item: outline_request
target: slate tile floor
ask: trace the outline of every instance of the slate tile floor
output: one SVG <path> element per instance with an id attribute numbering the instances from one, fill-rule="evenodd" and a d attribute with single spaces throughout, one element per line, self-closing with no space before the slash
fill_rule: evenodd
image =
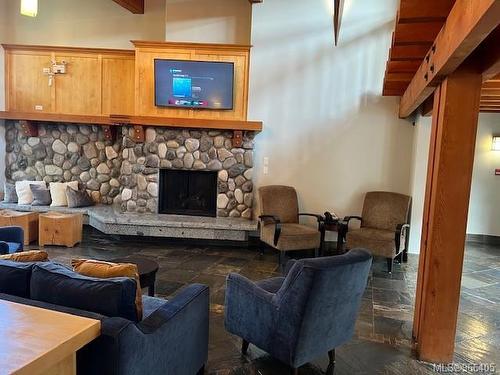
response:
<path id="1" fill-rule="evenodd" d="M 51 259 L 65 263 L 76 257 L 85 257 L 99 259 L 110 259 L 135 254 L 154 259 L 160 264 L 156 289 L 158 296 L 169 298 L 186 284 L 196 282 L 207 284 L 211 289 L 211 313 L 208 373 L 212 375 L 272 375 L 289 374 L 288 368 L 251 345 L 247 358 L 240 355 L 240 340 L 226 333 L 223 326 L 223 310 L 225 277 L 230 272 L 238 272 L 253 280 L 257 280 L 278 275 L 277 256 L 271 252 L 260 259 L 255 248 L 245 248 L 216 244 L 201 243 L 197 244 L 170 240 L 128 237 L 107 236 L 86 226 L 83 244 L 71 249 L 47 246 Z M 357 322 L 356 334 L 352 341 L 337 349 L 337 362 L 335 374 L 435 374 L 431 366 L 415 360 L 411 343 L 411 335 L 418 256 L 411 255 L 408 263 L 396 266 L 392 275 L 387 275 L 385 260 L 378 260 L 374 263 Z M 495 363 L 500 366 L 500 246 L 496 248 L 478 243 L 467 243 L 456 344 L 455 361 L 462 363 Z M 323 374 L 327 366 L 326 352 L 324 357 L 301 368 L 299 374 Z"/>

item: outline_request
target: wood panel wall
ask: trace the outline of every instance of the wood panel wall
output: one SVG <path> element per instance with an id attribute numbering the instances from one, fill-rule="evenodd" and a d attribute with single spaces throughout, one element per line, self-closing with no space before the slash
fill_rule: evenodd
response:
<path id="1" fill-rule="evenodd" d="M 155 42 L 133 41 L 136 48 L 136 63 L 135 67 L 136 73 L 136 97 L 135 110 L 137 116 L 152 116 L 170 118 L 191 118 L 213 120 L 230 120 L 247 121 L 247 115 L 249 71 L 250 46 L 214 44 Z M 171 59 L 201 61 L 221 61 L 234 63 L 235 74 L 234 81 L 234 101 L 233 110 L 182 109 L 172 108 L 156 107 L 154 97 L 154 59 Z"/>
<path id="2" fill-rule="evenodd" d="M 134 51 L 61 47 L 3 45 L 5 50 L 6 70 L 6 110 L 11 112 L 38 113 L 93 116 L 114 114 L 129 115 L 134 115 L 134 78 L 135 56 Z M 43 68 L 49 68 L 54 60 L 59 63 L 63 60 L 67 62 L 67 73 L 54 76 L 52 85 L 49 85 L 49 76 L 43 72 Z"/>

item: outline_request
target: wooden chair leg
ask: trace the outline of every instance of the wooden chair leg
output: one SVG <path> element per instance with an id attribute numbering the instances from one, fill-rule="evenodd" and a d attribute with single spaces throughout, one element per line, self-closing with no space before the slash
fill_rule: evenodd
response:
<path id="1" fill-rule="evenodd" d="M 392 272 L 394 260 L 393 258 L 386 258 L 387 262 L 388 272 L 390 275 Z"/>
<path id="2" fill-rule="evenodd" d="M 259 248 L 260 256 L 262 257 L 264 255 L 265 249 L 265 243 L 263 241 L 259 240 Z"/>
<path id="3" fill-rule="evenodd" d="M 246 355 L 248 351 L 249 343 L 249 342 L 243 339 L 242 342 L 242 346 L 241 350 L 242 354 Z"/>

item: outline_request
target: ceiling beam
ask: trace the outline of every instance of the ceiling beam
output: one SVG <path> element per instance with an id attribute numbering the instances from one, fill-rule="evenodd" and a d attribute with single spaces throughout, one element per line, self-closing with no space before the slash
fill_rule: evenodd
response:
<path id="1" fill-rule="evenodd" d="M 340 33 L 340 30 L 343 12 L 344 2 L 344 0 L 334 0 L 334 19 L 333 17 L 334 25 L 334 38 L 335 46 L 337 46 Z"/>
<path id="2" fill-rule="evenodd" d="M 131 12 L 131 13 L 136 14 L 144 14 L 144 0 L 113 0 L 113 1 Z"/>
<path id="3" fill-rule="evenodd" d="M 451 9 L 455 2 L 455 0 L 421 0 L 417 1 L 413 0 L 401 0 L 400 2 L 398 23 L 407 23 L 426 22 L 441 21 L 442 24 L 446 19 Z"/>
<path id="4" fill-rule="evenodd" d="M 500 1 L 492 0 L 477 0 L 472 2 L 468 0 L 457 0 L 448 17 L 443 27 L 436 38 L 432 47 L 416 73 L 401 99 L 399 116 L 403 118 L 410 116 L 434 90 L 437 85 L 448 75 L 457 69 L 464 61 L 478 46 L 498 25 L 500 21 Z"/>

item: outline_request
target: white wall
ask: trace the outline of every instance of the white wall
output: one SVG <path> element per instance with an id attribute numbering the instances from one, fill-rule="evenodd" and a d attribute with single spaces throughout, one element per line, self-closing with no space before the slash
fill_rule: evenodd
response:
<path id="1" fill-rule="evenodd" d="M 360 213 L 364 192 L 372 190 L 385 190 L 409 193 L 413 130 L 409 122 L 397 119 L 398 98 L 381 97 L 383 77 L 398 1 L 346 0 L 339 46 L 334 48 L 331 1 L 270 0 L 255 6 L 252 17 L 252 52 L 250 88 L 249 119 L 264 121 L 264 131 L 256 137 L 255 173 L 256 185 L 285 184 L 295 186 L 301 201 L 302 211 L 321 212 L 333 210 L 340 215 Z M 269 175 L 263 175 L 263 157 L 269 157 Z"/>
<path id="2" fill-rule="evenodd" d="M 165 33 L 165 0 L 145 0 L 145 15 L 135 15 L 110 0 L 61 0 L 39 1 L 39 12 L 36 18 L 26 17 L 19 14 L 19 0 L 0 0 L 0 2 L 6 3 L 7 22 L 8 34 L 3 42 L 15 43 L 94 47 L 125 48 L 133 49 L 130 39 L 153 40 L 163 40 Z"/>
<path id="3" fill-rule="evenodd" d="M 491 151 L 492 135 L 500 135 L 500 114 L 490 114 L 482 113 L 479 118 L 479 125 L 477 134 L 476 147 L 474 162 L 473 176 L 468 220 L 467 233 L 500 236 L 500 176 L 495 176 L 494 171 L 496 168 L 500 168 L 500 151 Z"/>
<path id="4" fill-rule="evenodd" d="M 250 40 L 251 17 L 252 7 L 248 0 L 166 0 L 166 31 L 165 38 L 169 41 L 194 42 L 241 44 L 249 44 Z"/>
<path id="5" fill-rule="evenodd" d="M 500 176 L 494 176 L 494 170 L 500 167 L 500 152 L 491 150 L 492 135 L 496 134 L 500 135 L 500 114 L 491 114 L 481 113 L 479 117 L 472 181 L 467 230 L 467 234 L 476 234 L 500 236 Z M 431 117 L 420 117 L 417 121 L 414 143 L 414 152 L 412 166 L 412 183 L 411 194 L 413 198 L 409 251 L 415 253 L 420 252 L 420 246 L 424 200 L 431 126 Z"/>
<path id="6" fill-rule="evenodd" d="M 430 140 L 432 117 L 418 117 L 416 121 L 413 149 L 412 171 L 411 184 L 412 208 L 409 247 L 409 252 L 416 253 L 420 253 L 420 242 L 422 227 L 423 210 L 425 197 L 425 190 L 427 174 L 428 156 Z"/>

